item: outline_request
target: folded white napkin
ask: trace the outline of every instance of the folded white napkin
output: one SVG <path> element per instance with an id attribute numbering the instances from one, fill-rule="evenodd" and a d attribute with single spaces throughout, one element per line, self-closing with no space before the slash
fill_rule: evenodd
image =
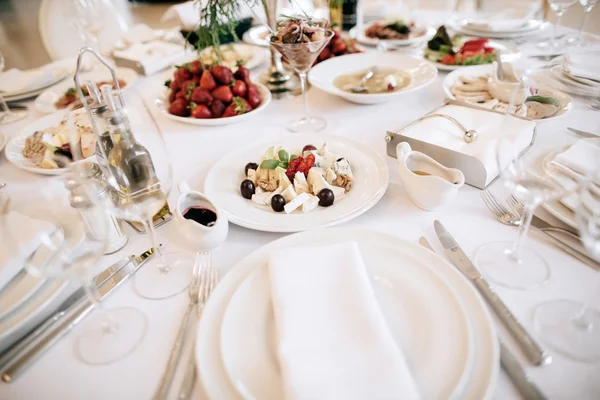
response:
<path id="1" fill-rule="evenodd" d="M 409 400 L 419 398 L 417 388 L 403 355 L 392 337 L 376 300 L 357 245 L 354 241 L 319 247 L 297 247 L 274 252 L 269 259 L 269 269 L 272 295 L 278 340 L 278 354 L 287 399 L 315 400 L 324 399 L 364 400 L 368 399 Z"/>
<path id="2" fill-rule="evenodd" d="M 0 91 L 5 95 L 20 93 L 35 90 L 49 85 L 57 79 L 57 70 L 54 68 L 47 68 L 41 67 L 41 68 L 23 71 L 13 68 L 0 74 Z"/>
<path id="3" fill-rule="evenodd" d="M 592 82 L 584 82 L 592 86 L 596 86 L 600 87 L 600 56 L 596 56 L 588 54 L 572 55 L 574 54 L 565 56 L 563 64 L 563 69 L 564 73 L 576 78 L 583 78 L 588 80 L 592 80 Z"/>
<path id="4" fill-rule="evenodd" d="M 452 117 L 462 124 L 467 130 L 475 130 L 478 135 L 477 140 L 471 143 L 466 143 L 463 138 L 464 133 L 454 122 L 442 117 L 437 117 L 426 119 L 402 131 L 402 135 L 474 157 L 482 163 L 487 173 L 485 180 L 486 185 L 498 175 L 498 166 L 496 154 L 496 148 L 499 138 L 502 137 L 507 150 L 512 152 L 515 156 L 521 153 L 530 144 L 534 134 L 535 122 L 512 117 L 505 118 L 504 114 L 455 105 L 447 105 L 435 111 L 436 114 L 444 114 Z"/>
<path id="5" fill-rule="evenodd" d="M 10 230 L 11 236 L 10 240 L 4 239 L 0 241 L 0 290 L 16 275 L 23 269 L 25 259 L 34 253 L 35 250 L 39 248 L 42 238 L 55 230 L 56 226 L 47 221 L 32 218 L 14 211 L 10 211 L 0 218 L 0 227 L 3 232 Z"/>
<path id="6" fill-rule="evenodd" d="M 180 45 L 159 40 L 155 40 L 145 43 L 140 43 L 134 44 L 124 50 L 117 50 L 113 52 L 113 57 L 117 59 L 122 59 L 132 61 L 142 67 L 144 74 L 151 75 L 174 64 L 186 55 L 186 49 Z"/>
<path id="7" fill-rule="evenodd" d="M 145 24 L 137 24 L 125 32 L 122 36 L 123 41 L 128 45 L 132 45 L 134 44 L 148 42 L 154 39 L 155 35 L 154 30 Z"/>
<path id="8" fill-rule="evenodd" d="M 573 178 L 578 179 L 589 175 L 600 167 L 600 147 L 597 142 L 580 139 L 574 145 L 570 146 L 567 150 L 556 155 L 551 162 L 551 166 L 556 168 Z"/>

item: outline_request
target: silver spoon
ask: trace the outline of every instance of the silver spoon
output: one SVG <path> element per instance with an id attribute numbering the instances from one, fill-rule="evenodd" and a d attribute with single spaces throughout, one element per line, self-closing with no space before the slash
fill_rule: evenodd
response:
<path id="1" fill-rule="evenodd" d="M 365 74 L 361 80 L 360 86 L 351 88 L 349 90 L 355 93 L 363 93 L 367 92 L 367 90 L 365 86 L 368 80 L 372 78 L 378 68 L 374 66 Z"/>

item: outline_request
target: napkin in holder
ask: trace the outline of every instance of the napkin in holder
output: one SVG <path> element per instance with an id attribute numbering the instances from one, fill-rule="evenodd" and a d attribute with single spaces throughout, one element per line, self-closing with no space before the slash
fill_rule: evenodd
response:
<path id="1" fill-rule="evenodd" d="M 388 156 L 396 157 L 396 145 L 401 142 L 408 142 L 413 150 L 426 154 L 447 167 L 460 169 L 463 173 L 467 184 L 482 189 L 486 187 L 498 177 L 499 173 L 496 158 L 496 143 L 500 135 L 511 136 L 511 141 L 520 149 L 518 157 L 522 156 L 534 142 L 536 133 L 535 122 L 527 119 L 511 116 L 506 122 L 504 113 L 492 111 L 451 100 L 447 100 L 445 105 L 436 109 L 427 115 L 439 114 L 451 117 L 424 117 L 409 124 L 396 132 L 388 131 L 385 138 Z M 477 131 L 477 138 L 469 144 L 464 138 L 465 132 L 452 119 L 456 120 L 467 130 Z"/>
<path id="2" fill-rule="evenodd" d="M 112 55 L 117 66 L 122 67 L 130 68 L 143 75 L 150 75 L 169 67 L 183 58 L 188 54 L 182 45 L 159 40 L 154 40 L 146 43 L 136 43 L 123 50 L 115 50 Z"/>

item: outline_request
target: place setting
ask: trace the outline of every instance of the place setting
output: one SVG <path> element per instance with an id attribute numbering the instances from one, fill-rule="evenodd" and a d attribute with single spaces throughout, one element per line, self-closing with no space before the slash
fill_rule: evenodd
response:
<path id="1" fill-rule="evenodd" d="M 542 18 L 541 7 L 508 6 L 497 12 L 482 6 L 474 14 L 447 12 L 443 20 L 414 5 L 403 15 L 380 15 L 365 22 L 363 2 L 294 1 L 184 3 L 161 8 L 162 23 L 177 22 L 177 27 L 157 29 L 140 15 L 110 52 L 100 52 L 90 40 L 60 74 L 51 66 L 0 74 L 0 101 L 9 119 L 5 100 L 28 94 L 29 120 L 0 133 L 0 170 L 0 398 L 30 399 L 45 395 L 64 399 L 120 397 L 163 399 L 408 399 L 487 400 L 504 397 L 539 400 L 577 395 L 594 398 L 596 381 L 572 377 L 592 375 L 600 362 L 600 313 L 590 282 L 600 280 L 600 170 L 600 134 L 594 126 L 594 102 L 600 89 L 594 54 L 572 39 L 558 58 L 542 64 L 521 48 L 520 40 L 533 40 L 556 27 Z M 547 5 L 561 18 L 569 2 L 549 0 Z M 64 380 L 79 369 L 82 382 Z M 591 9 L 584 4 L 582 32 Z"/>

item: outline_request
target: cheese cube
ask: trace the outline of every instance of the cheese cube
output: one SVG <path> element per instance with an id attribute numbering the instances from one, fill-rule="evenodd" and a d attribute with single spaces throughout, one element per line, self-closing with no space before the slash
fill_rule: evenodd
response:
<path id="1" fill-rule="evenodd" d="M 318 194 L 322 189 L 327 188 L 331 188 L 331 187 L 325 180 L 323 176 L 319 174 L 320 175 L 316 176 L 314 182 L 312 186 L 312 192 L 314 195 L 318 195 Z"/>
<path id="2" fill-rule="evenodd" d="M 247 179 L 251 180 L 256 186 L 256 184 L 257 177 L 256 170 L 252 169 L 248 169 Z"/>
<path id="3" fill-rule="evenodd" d="M 309 192 L 309 188 L 304 173 L 300 172 L 296 172 L 294 179 L 294 188 L 297 194 L 303 193 L 305 192 Z"/>
<path id="4" fill-rule="evenodd" d="M 293 186 L 291 185 L 284 189 L 283 192 L 281 194 L 287 202 L 289 202 L 293 200 L 293 199 L 297 197 L 297 193 L 295 191 Z"/>
<path id="5" fill-rule="evenodd" d="M 337 175 L 342 174 L 348 177 L 348 178 L 353 179 L 353 176 L 351 168 L 349 162 L 344 158 L 342 158 L 334 163 L 332 168 Z"/>
<path id="6" fill-rule="evenodd" d="M 287 171 L 281 167 L 277 167 L 275 170 L 276 176 L 278 180 L 279 184 L 279 186 L 282 186 L 284 190 L 285 189 L 292 184 L 290 180 L 287 176 L 285 172 Z"/>
<path id="7" fill-rule="evenodd" d="M 319 202 L 319 198 L 317 196 L 309 195 L 309 200 L 308 200 L 303 204 L 302 205 L 302 212 L 305 213 L 309 212 L 317 208 Z"/>
<path id="8" fill-rule="evenodd" d="M 266 205 L 270 205 L 271 203 L 272 197 L 278 194 L 281 194 L 283 190 L 283 188 L 284 187 L 280 186 L 274 191 L 269 193 L 269 196 L 265 199 L 265 203 Z"/>
<path id="9" fill-rule="evenodd" d="M 260 205 L 263 206 L 265 205 L 265 199 L 272 193 L 270 192 L 266 192 L 262 193 L 256 193 L 253 195 L 252 196 L 251 201 L 255 203 Z"/>
<path id="10" fill-rule="evenodd" d="M 296 209 L 301 206 L 310 199 L 310 196 L 306 193 L 302 193 L 296 197 L 290 202 L 285 205 L 284 207 L 284 211 L 288 214 L 292 212 Z"/>
<path id="11" fill-rule="evenodd" d="M 334 203 L 341 199 L 341 198 L 345 196 L 345 189 L 341 187 L 336 186 L 332 186 L 329 188 L 333 191 L 334 197 Z"/>
<path id="12" fill-rule="evenodd" d="M 335 183 L 337 176 L 333 170 L 331 168 L 327 168 L 325 175 L 325 178 L 326 182 L 332 185 Z"/>

